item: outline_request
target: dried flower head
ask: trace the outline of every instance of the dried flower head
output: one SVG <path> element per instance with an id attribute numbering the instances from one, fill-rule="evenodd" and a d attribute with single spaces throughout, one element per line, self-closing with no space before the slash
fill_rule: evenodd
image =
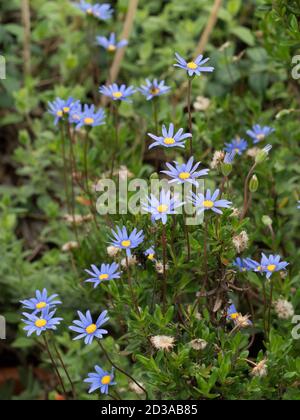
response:
<path id="1" fill-rule="evenodd" d="M 260 150 L 258 147 L 255 147 L 248 149 L 246 153 L 247 155 L 248 156 L 252 158 L 256 158 L 257 155 Z"/>
<path id="2" fill-rule="evenodd" d="M 131 268 L 131 266 L 135 266 L 138 262 L 136 256 L 130 256 L 132 257 L 128 257 L 128 264 Z M 125 257 L 124 259 L 121 260 L 121 266 L 124 268 L 128 267 L 127 266 L 127 262 Z"/>
<path id="3" fill-rule="evenodd" d="M 114 246 L 108 246 L 107 249 L 107 253 L 111 258 L 112 256 L 112 258 L 117 256 L 120 251 L 120 249 Z"/>
<path id="4" fill-rule="evenodd" d="M 68 223 L 73 224 L 80 225 L 84 223 L 92 220 L 92 215 L 72 215 L 66 214 L 64 217 L 64 218 Z"/>
<path id="5" fill-rule="evenodd" d="M 237 208 L 232 208 L 232 212 L 230 216 L 231 217 L 240 217 L 241 213 L 241 210 Z"/>
<path id="6" fill-rule="evenodd" d="M 279 318 L 282 319 L 287 320 L 293 317 L 295 313 L 294 308 L 292 304 L 286 300 L 282 299 L 278 299 L 274 304 L 275 310 Z"/>
<path id="7" fill-rule="evenodd" d="M 129 384 L 129 388 L 130 390 L 138 395 L 144 395 L 144 391 L 135 383 L 134 382 L 130 382 Z M 144 384 L 143 383 L 139 381 L 139 384 L 144 387 Z"/>
<path id="8" fill-rule="evenodd" d="M 191 347 L 195 350 L 202 351 L 206 348 L 208 344 L 205 340 L 201 339 L 194 339 L 189 343 Z"/>
<path id="9" fill-rule="evenodd" d="M 159 350 L 164 350 L 168 352 L 168 351 L 172 350 L 175 344 L 175 338 L 170 336 L 160 335 L 156 336 L 154 336 L 150 338 L 151 344 L 152 342 L 153 347 Z"/>
<path id="10" fill-rule="evenodd" d="M 236 250 L 239 254 L 248 248 L 249 240 L 249 239 L 248 235 L 246 231 L 242 231 L 241 233 L 233 237 L 232 241 L 234 246 Z"/>
<path id="11" fill-rule="evenodd" d="M 268 371 L 267 370 L 267 360 L 264 359 L 255 366 L 252 370 L 251 375 L 255 377 L 263 377 L 267 376 Z"/>
<path id="12" fill-rule="evenodd" d="M 209 107 L 211 103 L 210 99 L 207 98 L 202 96 L 198 96 L 194 104 L 194 109 L 197 111 L 206 111 Z"/>
<path id="13" fill-rule="evenodd" d="M 155 265 L 155 266 L 157 273 L 162 274 L 163 274 L 164 270 L 164 267 L 162 262 L 158 261 L 157 261 Z M 166 271 L 168 271 L 169 267 L 168 263 L 167 265 L 166 263 Z"/>
<path id="14" fill-rule="evenodd" d="M 79 243 L 75 241 L 71 241 L 66 243 L 62 246 L 62 251 L 65 252 L 69 252 L 75 249 L 78 249 L 79 247 Z"/>
<path id="15" fill-rule="evenodd" d="M 216 151 L 214 154 L 213 159 L 210 165 L 212 169 L 216 169 L 220 167 L 220 166 L 224 161 L 225 156 L 225 152 L 223 151 Z"/>

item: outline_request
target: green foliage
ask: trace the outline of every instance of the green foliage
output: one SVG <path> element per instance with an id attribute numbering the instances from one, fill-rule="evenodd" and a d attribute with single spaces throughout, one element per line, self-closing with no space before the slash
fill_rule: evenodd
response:
<path id="1" fill-rule="evenodd" d="M 208 261 L 211 289 L 222 284 L 221 292 L 207 300 L 200 297 L 198 307 L 196 295 L 202 287 L 205 275 L 203 249 L 205 234 L 203 226 L 189 229 L 192 258 L 188 262 L 183 220 L 168 223 L 167 234 L 169 264 L 167 310 L 163 308 L 161 296 L 162 275 L 157 273 L 154 263 L 139 256 L 139 264 L 131 268 L 134 290 L 141 308 L 139 316 L 134 307 L 125 269 L 122 279 L 103 284 L 95 290 L 85 283 L 84 269 L 93 264 L 112 261 L 107 255 L 109 228 L 105 219 L 97 216 L 97 225 L 91 220 L 78 226 L 80 247 L 69 252 L 62 252 L 63 245 L 76 239 L 72 226 L 63 218 L 67 212 L 63 183 L 62 144 L 60 131 L 46 111 L 48 101 L 72 95 L 84 102 L 99 104 L 98 84 L 106 82 L 111 59 L 93 43 L 95 35 L 121 32 L 128 1 L 115 1 L 116 15 L 113 21 L 96 26 L 82 16 L 69 0 L 31 0 L 31 75 L 24 76 L 22 60 L 24 33 L 20 20 L 20 0 L 1 3 L 0 48 L 7 61 L 7 80 L 0 80 L 1 165 L 0 208 L 0 311 L 8 320 L 8 345 L 16 359 L 22 392 L 14 394 L 14 383 L 8 382 L 0 388 L 0 399 L 22 399 L 57 398 L 55 379 L 45 380 L 43 376 L 51 371 L 50 361 L 37 340 L 26 338 L 22 329 L 20 302 L 44 287 L 60 296 L 63 304 L 58 313 L 64 320 L 55 337 L 80 399 L 95 399 L 88 395 L 83 380 L 97 363 L 110 370 L 110 365 L 95 343 L 90 347 L 73 341 L 68 329 L 78 310 L 91 310 L 94 315 L 107 308 L 109 312 L 109 337 L 104 340 L 105 347 L 115 363 L 143 383 L 151 399 L 246 399 L 299 400 L 300 342 L 290 336 L 293 326 L 290 320 L 279 319 L 273 307 L 270 340 L 264 334 L 263 278 L 253 273 L 236 274 L 229 267 L 238 254 L 231 239 L 246 229 L 251 242 L 245 256 L 259 257 L 261 251 L 278 253 L 290 263 L 287 278 L 274 277 L 274 299 L 288 299 L 299 314 L 300 296 L 298 288 L 300 279 L 299 220 L 296 204 L 300 198 L 299 181 L 299 84 L 291 77 L 292 57 L 299 52 L 299 1 L 281 0 L 224 1 L 205 52 L 217 70 L 212 75 L 193 80 L 193 99 L 201 95 L 209 96 L 212 102 L 207 110 L 193 113 L 195 157 L 208 167 L 214 151 L 223 149 L 224 143 L 237 135 L 245 137 L 245 131 L 256 123 L 273 126 L 276 130 L 270 139 L 273 149 L 270 158 L 255 169 L 260 187 L 254 192 L 248 217 L 242 221 L 227 211 L 219 219 L 211 218 L 208 224 Z M 173 68 L 175 51 L 187 57 L 193 54 L 212 7 L 212 0 L 169 1 L 141 0 L 129 46 L 122 64 L 119 81 L 138 86 L 147 77 L 163 78 L 172 88 L 172 94 L 159 100 L 159 123 L 173 121 L 176 126 L 187 128 L 185 92 L 180 93 L 185 74 Z M 151 104 L 137 94 L 134 103 L 120 106 L 121 123 L 119 157 L 133 175 L 148 180 L 154 170 L 155 162 L 145 149 L 146 133 L 154 130 Z M 91 130 L 88 156 L 91 185 L 110 170 L 114 133 L 113 119 L 108 107 L 108 125 Z M 254 159 L 245 154 L 234 167 L 225 188 L 226 197 L 238 208 L 242 208 L 244 181 Z M 146 247 L 157 241 L 157 260 L 162 261 L 161 228 L 150 224 L 148 216 L 113 216 L 109 222 L 145 229 Z M 244 313 L 255 312 L 254 328 L 234 332 L 224 318 L 224 303 L 232 299 Z M 89 199 L 76 184 L 76 214 L 90 215 Z M 117 375 L 118 391 L 123 399 L 137 398 L 125 375 Z M 158 335 L 174 337 L 174 347 L 169 351 L 157 350 L 150 339 Z M 83 171 L 83 136 L 80 132 L 74 146 L 79 173 Z M 208 188 L 217 188 L 224 178 L 219 171 L 212 170 L 206 182 Z M 254 377 L 253 366 L 267 362 L 267 374 Z M 204 339 L 208 346 L 201 350 L 193 349 L 192 342 Z M 177 152 L 170 152 L 162 160 L 183 159 Z M 248 294 L 233 288 L 250 290 L 250 306 Z M 254 345 L 250 346 L 252 333 L 256 335 Z M 42 370 L 42 375 L 37 374 L 36 367 Z"/>

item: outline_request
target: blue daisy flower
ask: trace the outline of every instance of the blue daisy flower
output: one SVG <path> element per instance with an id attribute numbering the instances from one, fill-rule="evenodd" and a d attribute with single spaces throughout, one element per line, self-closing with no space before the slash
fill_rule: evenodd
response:
<path id="1" fill-rule="evenodd" d="M 166 165 L 169 170 L 167 171 L 160 171 L 168 176 L 173 179 L 169 181 L 170 184 L 175 183 L 180 184 L 189 183 L 198 187 L 199 183 L 195 180 L 201 177 L 208 175 L 209 169 L 205 169 L 197 171 L 201 163 L 200 161 L 194 165 L 194 157 L 191 157 L 186 164 L 181 164 L 175 161 L 174 160 L 175 167 L 170 164 L 171 163 L 166 163 Z"/>
<path id="2" fill-rule="evenodd" d="M 55 117 L 55 119 L 54 124 L 57 125 L 59 121 L 69 114 L 72 107 L 79 103 L 80 102 L 75 100 L 71 97 L 66 100 L 60 99 L 62 98 L 57 98 L 52 102 L 48 102 L 48 112 Z"/>
<path id="3" fill-rule="evenodd" d="M 249 265 L 247 259 L 242 258 L 238 257 L 233 263 L 232 265 L 237 268 L 240 272 L 244 272 L 249 271 Z"/>
<path id="4" fill-rule="evenodd" d="M 220 208 L 230 208 L 232 204 L 230 201 L 222 199 L 217 201 L 217 199 L 220 194 L 220 190 L 218 189 L 212 194 L 210 190 L 208 189 L 205 195 L 201 193 L 197 195 L 193 192 L 191 192 L 190 202 L 196 207 L 198 216 L 205 211 L 210 210 L 218 214 L 224 214 Z"/>
<path id="5" fill-rule="evenodd" d="M 285 261 L 281 261 L 281 257 L 278 255 L 271 255 L 267 257 L 265 254 L 262 254 L 262 257 L 260 265 L 262 267 L 262 271 L 267 274 L 266 275 L 267 279 L 271 279 L 270 278 L 273 274 L 274 273 L 280 271 L 287 269 L 285 268 L 290 264 Z"/>
<path id="6" fill-rule="evenodd" d="M 26 318 L 21 320 L 27 325 L 23 329 L 27 332 L 27 336 L 31 336 L 35 332 L 39 337 L 45 330 L 56 330 L 58 326 L 63 319 L 61 318 L 54 317 L 56 310 L 49 312 L 49 305 L 43 309 L 39 315 L 35 313 L 31 314 L 25 313 L 21 314 Z"/>
<path id="7" fill-rule="evenodd" d="M 212 72 L 216 69 L 213 67 L 205 67 L 204 64 L 205 64 L 211 59 L 209 58 L 203 59 L 203 55 L 200 55 L 193 61 L 188 62 L 182 57 L 177 53 L 175 53 L 176 58 L 178 62 L 173 66 L 186 70 L 189 76 L 191 77 L 195 75 L 199 76 L 202 74 L 200 73 L 208 72 Z"/>
<path id="8" fill-rule="evenodd" d="M 44 288 L 42 292 L 38 290 L 36 290 L 36 296 L 37 297 L 26 300 L 20 301 L 20 302 L 23 306 L 24 309 L 34 310 L 33 314 L 37 314 L 36 313 L 41 311 L 46 308 L 51 308 L 62 303 L 58 300 L 54 300 L 59 296 L 56 294 L 54 294 L 48 297 L 48 293 L 46 289 Z"/>
<path id="9" fill-rule="evenodd" d="M 150 145 L 148 149 L 151 149 L 155 147 L 162 146 L 168 148 L 178 147 L 185 148 L 185 144 L 184 140 L 193 136 L 189 133 L 183 134 L 183 128 L 182 128 L 175 134 L 174 128 L 174 124 L 170 123 L 168 130 L 164 124 L 162 127 L 162 136 L 157 136 L 148 132 L 148 136 L 155 140 L 155 142 Z"/>
<path id="10" fill-rule="evenodd" d="M 131 250 L 137 248 L 144 240 L 144 234 L 142 230 L 138 232 L 136 228 L 129 234 L 127 231 L 126 227 L 122 227 L 122 229 L 118 227 L 117 226 L 116 231 L 113 230 L 111 231 L 113 236 L 111 239 L 111 245 L 115 246 L 117 248 L 125 250 L 128 257 L 131 257 Z"/>
<path id="11" fill-rule="evenodd" d="M 231 141 L 231 143 L 225 143 L 225 151 L 229 153 L 234 152 L 239 155 L 242 155 L 245 150 L 247 150 L 248 146 L 248 142 L 245 140 L 240 138 L 236 138 Z"/>
<path id="12" fill-rule="evenodd" d="M 91 267 L 92 271 L 86 269 L 85 271 L 92 277 L 86 280 L 85 281 L 85 282 L 94 283 L 94 288 L 95 288 L 101 283 L 104 281 L 109 281 L 115 279 L 119 279 L 121 274 L 122 273 L 118 271 L 119 269 L 119 264 L 115 263 L 111 263 L 113 264 L 102 264 L 100 268 L 99 268 L 95 265 L 91 265 Z"/>
<path id="13" fill-rule="evenodd" d="M 247 316 L 245 317 L 243 317 L 241 313 L 238 312 L 234 304 L 231 304 L 227 311 L 227 320 L 230 321 L 234 321 L 232 322 L 236 325 L 239 325 L 239 319 L 242 319 L 242 322 L 245 323 L 245 326 L 251 326 L 253 325 L 251 321 L 249 320 Z"/>
<path id="14" fill-rule="evenodd" d="M 234 150 L 235 151 L 227 152 L 226 153 L 224 159 L 224 163 L 227 164 L 231 165 L 234 161 L 234 159 L 236 155 L 236 151 Z"/>
<path id="15" fill-rule="evenodd" d="M 253 139 L 254 144 L 256 144 L 266 139 L 266 137 L 267 137 L 274 132 L 276 130 L 270 127 L 266 126 L 263 127 L 257 124 L 258 125 L 254 125 L 252 129 L 247 131 L 247 135 Z"/>
<path id="16" fill-rule="evenodd" d="M 111 18 L 113 13 L 113 9 L 111 8 L 110 4 L 96 4 L 94 5 L 85 1 L 81 0 L 81 2 L 75 6 L 85 13 L 90 16 L 93 16 L 101 20 L 105 21 Z"/>
<path id="17" fill-rule="evenodd" d="M 132 86 L 127 87 L 125 84 L 119 85 L 115 83 L 109 86 L 104 86 L 100 87 L 99 92 L 105 96 L 110 98 L 115 101 L 130 101 L 129 99 L 136 91 L 134 87 Z"/>
<path id="18" fill-rule="evenodd" d="M 91 373 L 88 374 L 88 378 L 83 381 L 86 383 L 92 384 L 88 392 L 91 393 L 99 389 L 102 394 L 108 394 L 108 392 L 109 386 L 116 385 L 116 382 L 114 382 L 114 368 L 110 373 L 108 372 L 103 370 L 103 369 L 96 365 L 95 368 L 95 372 Z"/>
<path id="19" fill-rule="evenodd" d="M 113 53 L 114 52 L 118 49 L 119 49 L 128 45 L 128 41 L 126 40 L 125 39 L 118 42 L 117 42 L 115 33 L 111 33 L 109 37 L 107 38 L 103 36 L 100 36 L 96 37 L 96 43 L 100 46 L 101 46 L 109 52 Z"/>
<path id="20" fill-rule="evenodd" d="M 82 113 L 82 103 L 81 105 L 80 101 L 77 101 L 71 106 L 69 114 L 69 123 L 72 124 L 78 124 L 80 121 Z"/>
<path id="21" fill-rule="evenodd" d="M 108 331 L 100 328 L 101 326 L 109 320 L 109 317 L 106 317 L 108 311 L 104 310 L 100 315 L 94 324 L 90 311 L 87 311 L 85 315 L 79 311 L 77 312 L 80 320 L 74 320 L 73 323 L 76 326 L 70 326 L 69 329 L 80 334 L 73 339 L 74 340 L 84 339 L 84 344 L 88 345 L 92 344 L 94 338 L 102 339 L 103 335 L 108 333 Z"/>
<path id="22" fill-rule="evenodd" d="M 111 19 L 114 12 L 114 10 L 112 9 L 110 4 L 105 3 L 103 4 L 95 4 L 92 9 L 92 15 L 100 20 L 105 21 Z"/>
<path id="23" fill-rule="evenodd" d="M 233 320 L 233 321 L 237 319 L 240 314 L 238 312 L 234 304 L 231 304 L 227 311 L 227 319 L 229 320 Z"/>
<path id="24" fill-rule="evenodd" d="M 104 124 L 105 124 L 105 112 L 101 107 L 97 112 L 94 105 L 88 106 L 90 105 L 84 105 L 84 107 L 83 111 L 80 116 L 80 119 L 76 127 L 77 130 L 83 127 L 84 126 L 89 127 L 93 127 L 100 126 Z"/>
<path id="25" fill-rule="evenodd" d="M 142 85 L 138 90 L 145 96 L 148 101 L 154 99 L 152 98 L 157 97 L 165 94 L 169 92 L 170 88 L 170 87 L 166 86 L 164 80 L 160 81 L 156 79 L 152 80 L 154 81 L 152 82 L 148 79 L 146 79 L 146 85 Z"/>
<path id="26" fill-rule="evenodd" d="M 152 222 L 157 222 L 155 221 L 161 220 L 164 225 L 167 223 L 168 215 L 172 215 L 177 214 L 176 209 L 183 206 L 186 203 L 181 203 L 175 198 L 171 198 L 171 191 L 166 192 L 162 189 L 159 199 L 152 194 L 146 198 L 148 203 L 143 203 L 143 210 L 151 214 L 151 218 Z"/>
<path id="27" fill-rule="evenodd" d="M 155 251 L 154 247 L 151 247 L 147 249 L 144 253 L 145 256 L 151 261 L 153 261 L 155 258 L 156 251 Z"/>

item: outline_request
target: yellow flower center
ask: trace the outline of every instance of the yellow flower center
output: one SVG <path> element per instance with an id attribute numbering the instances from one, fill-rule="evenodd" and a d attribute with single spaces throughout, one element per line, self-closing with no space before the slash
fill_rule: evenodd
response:
<path id="1" fill-rule="evenodd" d="M 109 275 L 107 274 L 102 274 L 99 276 L 99 280 L 107 280 L 109 277 Z"/>
<path id="2" fill-rule="evenodd" d="M 239 317 L 239 313 L 235 313 L 230 315 L 232 317 L 230 318 L 234 320 L 237 319 Z"/>
<path id="3" fill-rule="evenodd" d="M 167 145 L 172 145 L 176 142 L 174 138 L 170 137 L 168 137 L 164 139 L 164 143 Z"/>
<path id="4" fill-rule="evenodd" d="M 180 173 L 179 177 L 181 180 L 185 180 L 189 179 L 191 175 L 190 174 L 189 172 L 183 172 L 181 173 Z"/>
<path id="5" fill-rule="evenodd" d="M 39 328 L 42 328 L 46 326 L 47 325 L 47 321 L 44 319 L 39 319 L 35 321 L 35 326 Z"/>
<path id="6" fill-rule="evenodd" d="M 188 64 L 187 62 L 187 67 L 192 70 L 194 70 L 198 68 L 198 65 L 194 62 L 189 62 Z"/>
<path id="7" fill-rule="evenodd" d="M 112 44 L 110 44 L 107 48 L 108 51 L 111 52 L 115 52 L 116 50 L 116 46 Z"/>
<path id="8" fill-rule="evenodd" d="M 93 9 L 91 8 L 86 11 L 86 12 L 88 15 L 92 15 L 93 13 Z"/>
<path id="9" fill-rule="evenodd" d="M 270 266 L 269 264 L 267 268 L 269 272 L 270 270 L 271 272 L 275 271 L 276 267 L 276 265 L 272 264 Z"/>
<path id="10" fill-rule="evenodd" d="M 148 257 L 148 259 L 152 261 L 154 258 L 154 254 L 149 254 Z"/>
<path id="11" fill-rule="evenodd" d="M 84 123 L 87 125 L 91 125 L 93 124 L 95 120 L 93 118 L 89 117 L 88 117 L 84 119 Z"/>
<path id="12" fill-rule="evenodd" d="M 101 382 L 103 385 L 107 385 L 110 384 L 111 380 L 111 376 L 109 375 L 105 375 L 107 376 L 103 376 L 102 380 L 101 378 Z"/>
<path id="13" fill-rule="evenodd" d="M 131 241 L 129 240 L 126 240 L 122 241 L 121 245 L 126 248 L 130 247 L 131 245 Z"/>
<path id="14" fill-rule="evenodd" d="M 61 111 L 57 111 L 57 115 L 58 117 L 62 117 L 63 115 L 63 111 L 59 110 Z"/>
<path id="15" fill-rule="evenodd" d="M 63 109 L 64 113 L 69 113 L 70 111 L 70 107 L 64 107 Z"/>
<path id="16" fill-rule="evenodd" d="M 121 92 L 114 92 L 113 95 L 114 98 L 118 99 L 122 97 L 123 95 L 123 93 Z"/>
<path id="17" fill-rule="evenodd" d="M 92 325 L 89 325 L 86 329 L 87 334 L 92 334 L 97 330 L 97 326 L 94 324 L 90 324 Z"/>
<path id="18" fill-rule="evenodd" d="M 40 302 L 36 304 L 36 309 L 42 309 L 46 307 L 47 305 L 47 303 L 45 302 Z"/>
<path id="19" fill-rule="evenodd" d="M 210 209 L 214 207 L 214 202 L 210 200 L 207 200 L 203 202 L 204 207 Z"/>
<path id="20" fill-rule="evenodd" d="M 160 93 L 160 89 L 158 88 L 153 87 L 151 90 L 151 94 L 154 95 L 156 95 Z"/>
<path id="21" fill-rule="evenodd" d="M 259 265 L 257 268 L 257 271 L 261 271 L 262 269 L 261 265 L 260 267 Z"/>
<path id="22" fill-rule="evenodd" d="M 168 205 L 162 204 L 163 205 L 159 205 L 157 208 L 157 211 L 160 213 L 164 213 L 168 211 L 169 208 Z"/>
<path id="23" fill-rule="evenodd" d="M 234 151 L 238 154 L 240 151 L 238 148 L 235 148 Z"/>

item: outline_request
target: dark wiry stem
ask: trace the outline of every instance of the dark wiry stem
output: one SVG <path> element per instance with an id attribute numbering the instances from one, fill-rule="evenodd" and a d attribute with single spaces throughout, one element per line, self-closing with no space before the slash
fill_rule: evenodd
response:
<path id="1" fill-rule="evenodd" d="M 118 371 L 126 376 L 132 381 L 145 393 L 146 397 L 147 401 L 148 399 L 148 394 L 144 387 L 137 382 L 133 377 L 121 368 L 116 365 L 112 360 L 108 354 L 106 350 L 102 344 L 101 341 L 97 340 L 97 342 L 99 346 L 103 352 L 105 356 L 111 365 Z"/>

